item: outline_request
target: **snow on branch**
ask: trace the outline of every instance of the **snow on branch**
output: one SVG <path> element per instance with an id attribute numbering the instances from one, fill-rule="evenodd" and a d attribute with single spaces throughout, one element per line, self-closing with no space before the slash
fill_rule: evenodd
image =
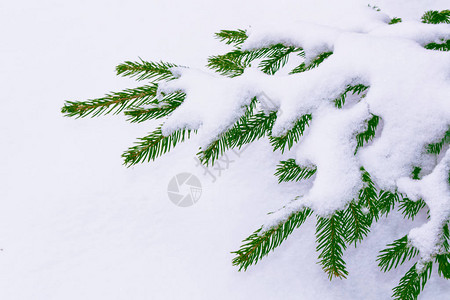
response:
<path id="1" fill-rule="evenodd" d="M 438 273 L 450 279 L 450 235 L 448 227 L 450 218 L 450 152 L 448 148 L 450 127 L 450 11 L 428 11 L 422 18 L 422 23 L 387 17 L 376 8 L 350 0 L 334 4 L 318 1 L 318 5 L 336 5 L 336 10 L 318 22 L 307 18 L 299 22 L 267 22 L 242 30 L 223 30 L 215 36 L 235 49 L 227 53 L 209 57 L 206 71 L 163 62 L 129 61 L 117 66 L 118 75 L 133 77 L 138 80 L 151 80 L 153 84 L 106 95 L 101 98 L 78 102 L 68 101 L 61 111 L 68 116 L 81 117 L 123 112 L 131 123 L 164 118 L 160 127 L 141 139 L 123 154 L 125 164 L 129 166 L 161 156 L 195 133 L 202 149 L 197 153 L 202 164 L 212 164 L 228 149 L 241 147 L 267 135 L 275 151 L 289 151 L 292 157 L 281 163 L 276 172 L 280 181 L 303 181 L 303 193 L 270 216 L 265 224 L 245 240 L 232 263 L 245 270 L 279 245 L 312 214 L 317 214 L 316 237 L 319 262 L 330 278 L 345 278 L 348 273 L 343 256 L 347 245 L 360 242 L 368 233 L 373 222 L 386 215 L 397 205 L 405 217 L 414 218 L 422 208 L 428 207 L 430 218 L 428 222 L 388 246 L 379 256 L 380 266 L 384 272 L 419 254 L 421 259 L 408 271 L 394 290 L 395 299 L 411 299 L 417 296 L 430 276 L 434 258 L 439 266 Z"/>
<path id="2" fill-rule="evenodd" d="M 420 168 L 424 174 L 433 174 L 447 185 L 447 175 L 437 171 L 445 167 L 449 159 L 443 159 L 436 167 L 436 156 L 426 151 L 428 145 L 442 139 L 450 126 L 450 53 L 426 50 L 424 45 L 450 39 L 450 25 L 444 24 L 437 25 L 408 22 L 389 25 L 378 17 L 372 21 L 373 28 L 364 32 L 339 29 L 311 23 L 275 24 L 249 30 L 240 39 L 240 52 L 275 45 L 295 46 L 304 50 L 306 64 L 322 53 L 333 53 L 317 67 L 298 73 L 287 75 L 269 75 L 250 67 L 246 68 L 242 75 L 230 78 L 190 68 L 171 68 L 176 79 L 160 84 L 158 93 L 184 92 L 187 98 L 167 120 L 161 129 L 165 136 L 184 128 L 198 130 L 202 148 L 206 148 L 233 126 L 246 111 L 246 107 L 255 98 L 260 101 L 269 98 L 274 106 L 270 108 L 279 112 L 270 132 L 274 137 L 286 134 L 302 116 L 309 115 L 313 119 L 298 146 L 296 162 L 301 166 L 315 165 L 317 169 L 312 186 L 308 193 L 285 209 L 285 213 L 274 214 L 271 223 L 280 221 L 294 211 L 306 205 L 322 216 L 327 216 L 336 211 L 344 209 L 352 199 L 356 199 L 362 187 L 361 176 L 361 166 L 366 169 L 379 189 L 395 192 L 399 182 L 410 176 L 414 167 Z M 371 144 L 363 146 L 356 154 L 357 142 L 356 136 L 367 129 L 368 120 L 374 116 L 382 121 L 382 128 Z M 356 103 L 346 103 L 341 110 L 335 107 L 334 101 L 346 93 L 349 86 L 362 86 L 366 92 Z M 441 226 L 444 219 L 448 219 L 448 215 L 437 215 L 436 208 L 431 213 L 432 221 Z M 425 192 L 424 200 L 430 208 L 435 206 L 433 198 Z M 420 240 L 417 228 L 410 236 Z M 423 245 L 421 253 L 431 252 Z M 450 202 L 442 200 L 446 207 L 450 207 Z"/>

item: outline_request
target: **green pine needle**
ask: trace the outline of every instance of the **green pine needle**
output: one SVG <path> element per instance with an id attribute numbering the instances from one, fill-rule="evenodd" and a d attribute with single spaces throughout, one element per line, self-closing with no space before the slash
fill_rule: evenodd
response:
<path id="1" fill-rule="evenodd" d="M 178 66 L 174 64 L 165 62 L 148 62 L 141 59 L 138 62 L 127 61 L 117 66 L 116 69 L 117 75 L 126 76 L 134 78 L 139 81 L 149 79 L 156 81 L 164 80 L 168 80 L 176 78 L 172 73 L 170 69 Z"/>
<path id="2" fill-rule="evenodd" d="M 312 69 L 318 66 L 329 57 L 334 53 L 332 52 L 325 52 L 320 54 L 315 58 L 308 64 L 303 63 L 293 69 L 290 73 L 291 74 L 299 73 L 307 71 Z"/>
<path id="3" fill-rule="evenodd" d="M 419 274 L 416 269 L 417 263 L 415 263 L 400 280 L 399 285 L 394 288 L 392 298 L 398 300 L 416 300 L 421 292 L 424 288 L 427 282 L 431 275 L 432 269 L 432 262 L 426 262 L 422 270 Z"/>
<path id="4" fill-rule="evenodd" d="M 379 193 L 378 200 L 378 205 L 380 213 L 380 215 L 385 215 L 387 218 L 387 215 L 391 212 L 394 207 L 396 203 L 400 201 L 397 193 L 393 193 L 389 191 L 385 191 L 381 190 Z"/>
<path id="5" fill-rule="evenodd" d="M 299 52 L 302 54 L 304 53 L 302 49 L 291 46 L 287 47 L 282 47 L 274 47 L 274 51 L 268 55 L 267 54 L 268 58 L 261 61 L 259 67 L 264 73 L 272 75 L 276 73 L 278 70 L 286 65 L 289 59 L 289 55 L 292 53 Z"/>
<path id="6" fill-rule="evenodd" d="M 278 177 L 278 183 L 284 182 L 291 181 L 298 181 L 309 178 L 315 174 L 317 168 L 300 167 L 302 166 L 297 165 L 294 159 L 289 159 L 286 161 L 280 161 L 280 163 L 277 167 L 275 175 Z"/>
<path id="7" fill-rule="evenodd" d="M 334 213 L 330 218 L 317 217 L 316 230 L 316 238 L 317 244 L 316 251 L 320 252 L 319 257 L 319 262 L 322 266 L 323 270 L 327 273 L 330 280 L 334 278 L 345 278 L 348 274 L 344 261 L 342 258 L 343 252 L 346 248 L 345 239 L 346 234 L 345 233 L 344 216 L 342 211 Z"/>
<path id="8" fill-rule="evenodd" d="M 239 46 L 240 45 L 248 38 L 246 31 L 239 29 L 237 30 L 221 30 L 220 32 L 216 33 L 215 34 L 216 38 L 220 39 L 221 42 L 224 42 L 229 45 Z"/>
<path id="9" fill-rule="evenodd" d="M 428 145 L 427 150 L 428 153 L 439 155 L 444 145 L 450 143 L 450 130 L 447 130 L 447 131 L 441 141 Z"/>
<path id="10" fill-rule="evenodd" d="M 400 200 L 399 210 L 404 216 L 405 217 L 414 220 L 415 217 L 419 212 L 422 209 L 426 206 L 426 202 L 421 199 L 417 201 L 413 201 L 408 198 L 404 197 Z"/>
<path id="11" fill-rule="evenodd" d="M 295 229 L 300 227 L 312 213 L 312 210 L 308 208 L 303 209 L 293 213 L 286 219 L 270 229 L 266 231 L 262 232 L 262 227 L 255 232 L 243 241 L 243 244 L 238 251 L 232 252 L 237 256 L 232 260 L 233 265 L 238 266 L 240 271 L 245 270 L 250 266 L 257 263 L 262 258 L 267 255 L 282 243 L 293 231 Z"/>
<path id="12" fill-rule="evenodd" d="M 128 108 L 139 106 L 145 104 L 156 103 L 154 99 L 157 91 L 157 85 L 153 84 L 131 89 L 126 89 L 120 92 L 115 92 L 108 94 L 102 98 L 92 99 L 85 101 L 66 101 L 65 105 L 62 107 L 61 111 L 65 116 L 72 117 L 77 117 L 77 118 L 89 116 L 94 117 L 111 113 L 117 114 Z"/>
<path id="13" fill-rule="evenodd" d="M 354 85 L 347 85 L 347 86 L 343 93 L 336 99 L 334 100 L 336 108 L 341 108 L 344 106 L 347 96 L 350 92 L 354 95 L 361 95 L 361 97 L 365 97 L 365 93 L 369 88 L 369 86 L 366 86 L 362 84 L 358 84 Z"/>
<path id="14" fill-rule="evenodd" d="M 395 18 L 392 18 L 390 22 L 388 24 L 390 25 L 402 22 L 402 19 L 397 17 L 393 17 Z"/>
<path id="15" fill-rule="evenodd" d="M 191 131 L 186 129 L 178 130 L 168 136 L 163 136 L 161 131 L 161 127 L 158 127 L 155 131 L 144 137 L 140 138 L 136 145 L 130 148 L 125 152 L 121 155 L 124 159 L 124 165 L 129 166 L 142 162 L 149 161 L 153 160 L 169 151 L 179 143 L 183 142 L 185 139 L 189 139 Z"/>
<path id="16" fill-rule="evenodd" d="M 423 23 L 434 24 L 438 24 L 443 23 L 450 24 L 450 10 L 445 10 L 441 11 L 426 11 L 422 17 L 422 21 Z"/>
<path id="17" fill-rule="evenodd" d="M 360 190 L 359 195 L 359 201 L 358 203 L 360 206 L 368 208 L 369 211 L 366 216 L 368 220 L 370 226 L 374 219 L 378 222 L 380 211 L 380 206 L 379 199 L 375 185 L 371 178 L 369 173 L 361 166 L 362 177 L 362 181 L 365 186 Z"/>
<path id="18" fill-rule="evenodd" d="M 372 222 L 371 217 L 366 215 L 362 210 L 360 204 L 352 201 L 344 212 L 343 218 L 344 220 L 343 224 L 344 224 L 345 239 L 348 244 L 354 244 L 356 248 L 357 243 L 362 241 L 369 233 Z"/>
<path id="19" fill-rule="evenodd" d="M 199 152 L 198 155 L 201 162 L 206 165 L 210 163 L 213 164 L 216 159 L 225 153 L 225 151 L 232 148 L 236 148 L 240 149 L 241 147 L 265 136 L 270 134 L 271 130 L 276 119 L 276 112 L 272 112 L 268 114 L 261 112 L 254 114 L 256 103 L 256 98 L 254 98 L 248 107 L 246 113 L 237 121 L 233 127 L 221 135 L 217 140 L 213 142 L 205 149 Z"/>
<path id="20" fill-rule="evenodd" d="M 436 256 L 436 261 L 438 264 L 438 272 L 439 276 L 441 276 L 447 279 L 450 279 L 450 236 L 449 227 L 447 223 L 443 228 L 442 241 L 442 245 L 443 253 Z"/>
<path id="21" fill-rule="evenodd" d="M 446 254 L 441 254 L 436 256 L 436 261 L 438 264 L 438 272 L 439 276 L 441 276 L 447 279 L 450 279 L 450 254 L 448 253 Z"/>
<path id="22" fill-rule="evenodd" d="M 450 40 L 446 40 L 439 43 L 437 43 L 433 42 L 428 44 L 424 46 L 425 48 L 431 50 L 446 51 L 450 51 Z"/>
<path id="23" fill-rule="evenodd" d="M 169 115 L 184 101 L 185 97 L 185 93 L 172 93 L 165 97 L 153 107 L 149 108 L 131 107 L 123 113 L 128 117 L 127 121 L 134 123 L 138 123 L 153 119 L 157 119 L 165 117 Z"/>
<path id="24" fill-rule="evenodd" d="M 274 149 L 274 151 L 280 149 L 283 154 L 286 148 L 291 149 L 295 143 L 297 143 L 305 130 L 312 118 L 310 114 L 306 114 L 299 119 L 297 121 L 291 130 L 290 130 L 285 134 L 281 136 L 270 136 L 269 138 L 272 145 Z"/>
<path id="25" fill-rule="evenodd" d="M 356 154 L 358 150 L 370 141 L 374 139 L 376 132 L 377 127 L 379 123 L 380 117 L 377 116 L 372 114 L 372 118 L 367 121 L 367 129 L 363 132 L 359 133 L 356 135 L 357 145 L 354 153 Z"/>
<path id="26" fill-rule="evenodd" d="M 259 65 L 260 69 L 267 74 L 273 74 L 287 63 L 290 53 L 299 52 L 303 49 L 290 46 L 286 46 L 282 44 L 275 44 L 268 47 L 251 50 L 247 50 L 243 51 L 239 49 L 236 49 L 222 55 L 218 55 L 209 57 L 207 66 L 211 69 L 223 75 L 231 77 L 239 76 L 244 72 L 245 68 L 250 67 L 252 62 L 258 59 L 267 58 L 266 60 L 262 60 Z"/>
<path id="27" fill-rule="evenodd" d="M 354 200 L 350 202 L 347 208 L 343 211 L 345 239 L 348 244 L 354 244 L 356 248 L 358 242 L 361 242 L 368 234 L 373 221 L 379 219 L 380 210 L 377 190 L 374 183 L 371 178 L 369 173 L 361 166 L 361 172 L 363 187 L 359 192 L 358 201 Z"/>
<path id="28" fill-rule="evenodd" d="M 212 56 L 208 58 L 208 62 L 207 66 L 211 69 L 221 74 L 226 76 L 233 77 L 238 76 L 242 74 L 246 68 L 250 66 L 250 62 L 258 57 L 254 52 L 248 51 L 234 50 L 223 55 Z"/>
<path id="29" fill-rule="evenodd" d="M 412 179 L 419 180 L 420 178 L 420 172 L 423 170 L 419 167 L 414 167 L 412 173 Z"/>
<path id="30" fill-rule="evenodd" d="M 390 271 L 393 267 L 396 268 L 401 265 L 407 260 L 409 260 L 416 256 L 419 252 L 416 248 L 409 245 L 407 236 L 405 236 L 396 240 L 392 243 L 387 245 L 387 248 L 381 251 L 377 258 L 378 264 L 382 271 L 385 272 Z"/>

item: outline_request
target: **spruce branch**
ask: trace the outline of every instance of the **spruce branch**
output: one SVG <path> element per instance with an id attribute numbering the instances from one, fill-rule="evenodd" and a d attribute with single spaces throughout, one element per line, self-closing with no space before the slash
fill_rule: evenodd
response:
<path id="1" fill-rule="evenodd" d="M 191 131 L 187 129 L 178 130 L 168 136 L 164 136 L 161 131 L 161 127 L 158 127 L 155 131 L 144 137 L 140 138 L 136 145 L 130 148 L 125 152 L 121 155 L 124 159 L 124 165 L 129 166 L 142 162 L 149 161 L 153 160 L 169 151 L 179 143 L 183 142 L 186 139 L 190 138 Z"/>
<path id="2" fill-rule="evenodd" d="M 392 18 L 388 24 L 390 25 L 402 22 L 402 19 L 397 17 L 393 17 L 395 18 Z"/>
<path id="3" fill-rule="evenodd" d="M 178 108 L 185 98 L 185 94 L 177 92 L 178 93 L 172 93 L 163 98 L 162 100 L 155 104 L 155 106 L 150 108 L 131 107 L 123 113 L 128 117 L 127 120 L 132 123 L 138 123 L 146 121 L 152 119 L 158 119 L 169 115 L 177 108 Z"/>
<path id="4" fill-rule="evenodd" d="M 366 237 L 370 230 L 370 227 L 372 222 L 371 217 L 367 216 L 362 210 L 360 205 L 353 200 L 344 211 L 343 217 L 344 221 L 343 223 L 345 227 L 344 229 L 345 235 L 345 239 L 348 244 L 354 244 L 356 248 L 357 243 L 362 241 Z"/>
<path id="5" fill-rule="evenodd" d="M 378 222 L 380 211 L 380 205 L 378 201 L 378 197 L 377 190 L 371 178 L 369 173 L 362 167 L 361 167 L 363 187 L 359 193 L 359 198 L 358 205 L 368 208 L 368 213 L 366 214 L 367 222 L 368 226 L 370 227 L 374 219 Z"/>
<path id="6" fill-rule="evenodd" d="M 240 148 L 246 144 L 248 144 L 269 134 L 270 134 L 271 130 L 276 119 L 276 112 L 271 112 L 268 114 L 261 112 L 254 114 L 254 112 L 256 105 L 256 99 L 255 97 L 247 108 L 246 112 L 233 126 L 233 127 L 221 135 L 218 139 L 211 143 L 208 147 L 197 154 L 202 163 L 208 165 L 209 163 L 214 164 L 214 161 L 227 150 L 233 148 Z"/>
<path id="7" fill-rule="evenodd" d="M 380 118 L 377 116 L 372 114 L 372 118 L 367 121 L 367 129 L 364 131 L 356 135 L 357 145 L 354 153 L 356 154 L 359 149 L 374 138 L 376 133 L 376 129 L 379 123 Z"/>
<path id="8" fill-rule="evenodd" d="M 347 85 L 347 86 L 343 93 L 336 99 L 334 100 L 336 108 L 341 108 L 344 106 L 347 96 L 350 92 L 354 95 L 361 95 L 362 98 L 365 94 L 365 92 L 369 89 L 369 86 L 366 86 L 362 84 L 358 84 L 354 85 Z"/>
<path id="9" fill-rule="evenodd" d="M 422 209 L 426 206 L 426 202 L 421 199 L 417 200 L 418 201 L 413 201 L 406 197 L 402 197 L 400 200 L 399 209 L 403 215 L 403 216 L 412 220 L 414 220 L 414 218 L 419 212 Z"/>
<path id="10" fill-rule="evenodd" d="M 168 80 L 176 78 L 172 73 L 170 69 L 178 66 L 174 64 L 160 61 L 161 62 L 148 62 L 141 59 L 138 61 L 133 62 L 131 61 L 127 61 L 117 66 L 116 69 L 117 75 L 126 76 L 134 78 L 139 81 L 149 79 L 156 81 L 164 80 Z"/>
<path id="11" fill-rule="evenodd" d="M 144 104 L 155 103 L 154 98 L 157 91 L 157 85 L 153 84 L 135 88 L 122 90 L 124 91 L 110 93 L 103 97 L 95 99 L 91 99 L 86 101 L 67 101 L 62 108 L 61 111 L 66 117 L 77 117 L 77 118 L 89 116 L 94 117 L 111 113 L 117 114 L 128 108 L 142 105 Z"/>
<path id="12" fill-rule="evenodd" d="M 274 151 L 280 149 L 283 154 L 287 145 L 287 149 L 291 149 L 293 145 L 299 141 L 301 136 L 302 136 L 304 131 L 309 124 L 312 118 L 310 114 L 306 114 L 296 121 L 295 125 L 285 134 L 281 136 L 271 136 L 269 137 L 271 145 L 274 147 Z"/>
<path id="13" fill-rule="evenodd" d="M 419 167 L 414 167 L 412 173 L 412 179 L 419 180 L 420 178 L 420 172 L 423 170 Z"/>
<path id="14" fill-rule="evenodd" d="M 431 276 L 432 268 L 432 262 L 425 263 L 421 272 L 417 272 L 417 263 L 414 264 L 400 280 L 399 284 L 393 289 L 393 293 L 392 298 L 400 300 L 416 300 L 420 293 L 424 288 L 428 280 Z"/>
<path id="15" fill-rule="evenodd" d="M 444 145 L 450 143 L 450 130 L 447 130 L 447 131 L 441 141 L 437 142 L 438 143 L 429 144 L 427 148 L 427 152 L 433 154 L 439 155 Z"/>
<path id="16" fill-rule="evenodd" d="M 295 229 L 301 226 L 312 213 L 312 209 L 307 208 L 302 209 L 302 210 L 292 213 L 284 220 L 275 226 L 266 231 L 262 232 L 262 227 L 257 230 L 242 242 L 244 243 L 238 251 L 232 252 L 237 256 L 232 260 L 233 265 L 238 266 L 240 271 L 245 270 L 250 266 L 257 263 L 262 258 L 267 255 L 282 243 L 293 231 Z"/>
<path id="17" fill-rule="evenodd" d="M 322 266 L 323 270 L 328 274 L 328 277 L 331 281 L 334 277 L 341 278 L 345 278 L 348 274 L 344 261 L 342 258 L 343 252 L 346 248 L 345 239 L 345 227 L 344 225 L 345 219 L 342 211 L 338 211 L 329 218 L 317 217 L 316 230 L 316 238 L 317 244 L 316 251 L 320 252 L 319 257 L 319 262 Z"/>
<path id="18" fill-rule="evenodd" d="M 355 200 L 351 201 L 348 206 L 344 211 L 344 229 L 346 242 L 350 244 L 355 244 L 356 248 L 357 243 L 362 241 L 366 237 L 370 231 L 370 226 L 372 226 L 373 220 L 378 220 L 379 216 L 378 197 L 377 190 L 368 172 L 361 166 L 361 179 L 363 183 L 363 187 L 359 192 L 359 196 L 357 201 Z M 368 210 L 366 213 L 363 208 Z"/>
<path id="19" fill-rule="evenodd" d="M 293 69 L 290 73 L 291 74 L 299 73 L 307 71 L 312 69 L 318 66 L 325 60 L 333 54 L 333 52 L 323 52 L 316 57 L 308 64 L 303 63 Z"/>
<path id="20" fill-rule="evenodd" d="M 443 23 L 450 24 L 450 10 L 437 11 L 433 11 L 431 10 L 426 12 L 425 12 L 423 16 L 422 17 L 422 21 L 423 23 L 434 24 L 438 24 Z"/>
<path id="21" fill-rule="evenodd" d="M 306 167 L 302 167 L 296 164 L 295 159 L 289 159 L 286 161 L 280 161 L 280 163 L 277 167 L 275 175 L 278 177 L 278 183 L 284 182 L 291 181 L 298 181 L 309 178 L 315 174 L 317 168 Z"/>
<path id="22" fill-rule="evenodd" d="M 392 243 L 387 245 L 387 248 L 381 251 L 377 259 L 379 266 L 383 272 L 390 271 L 393 267 L 396 268 L 401 265 L 407 260 L 409 260 L 416 256 L 419 252 L 415 247 L 409 245 L 407 236 L 405 236 L 396 240 Z"/>
<path id="23" fill-rule="evenodd" d="M 223 55 L 212 56 L 208 58 L 208 62 L 207 67 L 221 74 L 226 76 L 233 77 L 241 75 L 244 71 L 246 67 L 250 66 L 250 63 L 253 59 L 252 52 L 248 51 L 234 50 Z"/>
<path id="24" fill-rule="evenodd" d="M 450 279 L 450 254 L 448 253 L 446 254 L 438 254 L 436 257 L 436 262 L 438 265 L 438 274 L 446 279 Z"/>
<path id="25" fill-rule="evenodd" d="M 273 74 L 287 63 L 290 53 L 301 52 L 303 49 L 290 46 L 286 46 L 282 44 L 275 44 L 268 47 L 251 50 L 247 50 L 243 51 L 239 49 L 236 49 L 222 55 L 218 55 L 209 57 L 207 66 L 220 74 L 231 77 L 239 76 L 244 72 L 245 68 L 250 67 L 254 60 L 266 57 L 267 59 L 261 61 L 259 65 L 262 71 L 268 74 Z"/>
<path id="26" fill-rule="evenodd" d="M 438 263 L 438 272 L 439 276 L 441 276 L 447 279 L 450 279 L 450 236 L 449 227 L 447 223 L 443 228 L 442 239 L 443 239 L 442 243 L 443 253 L 437 255 L 436 258 L 436 263 Z"/>
<path id="27" fill-rule="evenodd" d="M 289 59 L 289 56 L 291 53 L 300 52 L 300 55 L 304 53 L 302 49 L 303 48 L 299 48 L 291 46 L 287 47 L 283 46 L 284 47 L 274 47 L 274 51 L 267 56 L 268 58 L 261 61 L 258 67 L 265 73 L 270 75 L 274 75 L 279 69 L 285 66 Z"/>
<path id="28" fill-rule="evenodd" d="M 246 31 L 239 29 L 237 30 L 221 30 L 220 32 L 216 33 L 215 32 L 215 37 L 219 39 L 222 42 L 224 42 L 229 45 L 239 46 L 240 45 L 248 38 Z"/>
<path id="29" fill-rule="evenodd" d="M 431 50 L 446 51 L 450 51 L 450 40 L 446 40 L 439 43 L 437 43 L 433 42 L 428 44 L 424 46 L 425 48 Z"/>
<path id="30" fill-rule="evenodd" d="M 387 216 L 391 211 L 394 207 L 397 202 L 399 202 L 399 197 L 397 193 L 394 193 L 389 191 L 385 191 L 381 190 L 379 193 L 378 198 L 378 204 L 380 215 L 385 215 L 387 218 Z"/>

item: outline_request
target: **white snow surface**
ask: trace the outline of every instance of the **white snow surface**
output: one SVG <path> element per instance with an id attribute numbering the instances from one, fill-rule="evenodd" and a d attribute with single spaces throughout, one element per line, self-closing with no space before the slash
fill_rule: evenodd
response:
<path id="1" fill-rule="evenodd" d="M 316 119 L 312 120 L 311 128 L 305 139 L 300 145 L 297 151 L 297 157 L 296 161 L 300 165 L 314 164 L 317 168 L 317 173 L 312 187 L 300 202 L 309 207 L 313 208 L 316 213 L 320 215 L 329 215 L 344 206 L 348 201 L 348 199 L 357 199 L 359 191 L 362 187 L 360 171 L 360 163 L 353 153 L 356 146 L 355 134 L 363 129 L 364 123 L 370 116 L 367 103 L 361 102 L 351 108 L 342 112 L 337 110 L 330 105 L 330 107 L 321 108 L 316 115 Z M 341 196 L 346 194 L 346 198 Z"/>
<path id="2" fill-rule="evenodd" d="M 194 156 L 198 146 L 215 134 L 211 118 L 211 132 L 202 137 L 201 133 L 156 162 L 127 169 L 123 167 L 120 155 L 134 140 L 152 130 L 158 123 L 127 125 L 121 117 L 74 120 L 61 117 L 60 109 L 65 99 L 79 100 L 102 96 L 105 92 L 138 85 L 134 81 L 115 77 L 113 67 L 122 61 L 135 59 L 160 60 L 201 68 L 209 55 L 221 53 L 230 49 L 213 39 L 212 33 L 222 29 L 248 28 L 264 20 L 320 23 L 323 28 L 332 28 L 352 39 L 361 36 L 347 31 L 375 35 L 388 17 L 399 17 L 415 23 L 427 9 L 448 9 L 448 1 L 380 0 L 370 3 L 380 7 L 384 13 L 364 9 L 353 2 L 315 1 L 143 1 L 86 1 L 27 0 L 0 2 L 0 23 L 2 27 L 1 65 L 0 170 L 0 299 L 12 300 L 45 299 L 347 299 L 389 299 L 392 288 L 409 268 L 407 264 L 384 275 L 376 265 L 376 256 L 385 245 L 413 230 L 410 237 L 428 223 L 423 213 L 412 222 L 396 214 L 377 223 L 370 234 L 357 249 L 349 248 L 344 255 L 350 272 L 349 279 L 330 282 L 315 260 L 314 219 L 308 221 L 274 252 L 246 272 L 239 272 L 231 265 L 232 251 L 238 249 L 241 241 L 268 219 L 265 213 L 276 210 L 298 195 L 306 195 L 309 189 L 289 183 L 279 185 L 273 174 L 279 160 L 294 156 L 294 152 L 284 155 L 274 153 L 266 139 L 255 143 L 238 156 L 232 152 L 226 153 L 232 161 L 224 171 L 212 170 L 214 178 L 195 163 Z M 242 82 L 242 88 L 252 87 L 255 93 L 263 91 L 281 108 L 288 124 L 288 113 L 327 112 L 327 101 L 312 101 L 298 107 L 295 101 L 296 93 L 314 93 L 293 83 L 307 76 L 320 87 L 320 74 L 281 77 L 270 77 L 250 69 L 247 78 L 268 82 L 265 88 Z M 170 202 L 167 195 L 167 184 L 173 176 L 182 172 L 194 173 L 202 182 L 202 196 L 196 205 L 181 209 Z M 429 187 L 435 183 L 442 185 L 436 175 L 446 167 L 418 157 L 429 164 L 427 180 L 410 182 L 405 178 L 405 192 L 421 195 L 436 214 L 443 202 L 435 200 L 438 192 L 443 195 L 449 190 L 430 191 Z M 391 42 L 408 44 L 419 55 L 408 74 L 425 64 L 441 62 L 446 59 L 413 47 L 414 41 L 423 45 L 421 37 L 406 36 L 407 31 L 400 28 L 403 41 Z M 420 299 L 443 299 L 450 294 L 450 284 L 434 272 Z M 414 84 L 421 85 L 441 70 L 444 82 L 443 69 L 433 67 Z M 365 102 L 369 104 L 369 111 L 376 108 L 377 91 L 372 88 Z M 444 108 L 433 123 L 434 132 L 424 132 L 430 137 L 447 116 Z M 364 108 L 356 106 L 342 113 L 364 118 Z M 334 84 L 329 95 L 320 95 L 330 100 L 348 80 Z M 340 71 L 336 64 L 323 64 L 329 76 Z M 232 121 L 241 106 L 237 99 L 234 109 L 228 107 Z M 366 156 L 380 155 L 387 144 L 380 144 L 375 152 Z M 415 146 L 429 140 L 419 132 Z M 307 130 L 323 133 L 319 122 Z M 429 114 L 429 104 L 423 99 L 423 115 Z M 398 149 L 411 156 L 416 152 L 411 149 Z M 434 94 L 440 99 L 445 92 L 442 88 Z M 401 55 L 393 51 L 389 54 L 400 59 Z M 433 215 L 433 223 L 438 221 L 439 215 Z M 216 128 L 226 129 L 226 122 Z M 383 32 L 379 40 L 388 39 Z M 392 58 L 391 63 L 402 64 Z"/>
<path id="3" fill-rule="evenodd" d="M 439 242 L 442 234 L 442 227 L 448 222 L 450 215 L 450 191 L 448 179 L 450 168 L 450 150 L 447 150 L 445 155 L 439 163 L 431 173 L 420 180 L 413 180 L 409 178 L 400 178 L 398 184 L 400 191 L 406 193 L 410 199 L 417 201 L 421 198 L 426 202 L 430 210 L 430 220 L 426 223 L 419 227 L 411 230 L 408 236 L 414 246 L 419 249 L 421 256 L 424 260 L 430 260 L 434 254 L 438 254 L 442 252 L 441 246 Z"/>

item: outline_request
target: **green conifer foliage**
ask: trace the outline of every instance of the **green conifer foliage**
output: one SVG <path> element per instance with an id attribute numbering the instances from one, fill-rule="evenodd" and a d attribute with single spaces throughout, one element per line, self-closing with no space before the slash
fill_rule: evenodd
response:
<path id="1" fill-rule="evenodd" d="M 346 208 L 327 216 L 316 216 L 316 236 L 318 261 L 330 280 L 334 278 L 346 278 L 348 274 L 343 255 L 349 245 L 357 246 L 369 233 L 373 223 L 381 220 L 396 208 L 407 218 L 413 219 L 428 206 L 423 200 L 413 201 L 398 192 L 384 191 L 377 188 L 366 170 L 361 168 L 362 188 L 357 199 L 351 199 Z M 130 123 L 141 123 L 148 120 L 163 119 L 171 114 L 184 102 L 186 94 L 180 92 L 158 95 L 158 84 L 177 78 L 170 70 L 177 65 L 164 62 L 148 62 L 141 59 L 134 62 L 128 61 L 116 67 L 117 75 L 131 77 L 139 81 L 151 81 L 146 86 L 110 93 L 101 98 L 84 101 L 67 101 L 61 110 L 64 115 L 70 117 L 96 117 L 102 115 L 124 113 Z M 299 142 L 312 119 L 311 113 L 299 116 L 293 127 L 282 136 L 272 136 L 272 129 L 277 118 L 277 111 L 266 112 L 257 110 L 258 97 L 254 97 L 244 113 L 233 126 L 196 154 L 204 165 L 212 164 L 229 149 L 238 148 L 262 138 L 268 138 L 274 151 L 286 152 Z M 288 61 L 294 55 L 304 57 L 303 49 L 280 43 L 254 50 L 242 50 L 241 46 L 248 37 L 245 30 L 221 30 L 215 35 L 219 40 L 234 47 L 230 52 L 209 57 L 207 67 L 223 76 L 234 77 L 243 74 L 244 70 L 253 64 L 266 74 L 273 75 L 282 68 L 286 68 Z M 291 233 L 315 213 L 312 209 L 305 207 L 291 213 L 282 221 L 268 228 L 263 226 L 244 240 L 242 246 L 234 252 L 233 265 L 244 271 L 266 256 L 288 238 Z M 439 276 L 450 279 L 450 237 L 448 223 L 443 227 L 442 250 L 432 261 L 415 261 L 393 290 L 394 299 L 416 299 L 430 277 L 433 265 L 437 267 Z M 159 128 L 139 139 L 134 146 L 123 153 L 124 165 L 129 166 L 154 160 L 190 137 L 196 131 L 186 129 L 178 130 L 166 137 Z M 414 259 L 419 253 L 404 236 L 388 245 L 377 258 L 381 271 L 386 272 Z M 291 158 L 280 162 L 275 173 L 280 182 L 308 180 L 316 174 L 316 166 L 300 166 Z M 383 120 L 379 116 L 373 115 L 366 123 L 365 129 L 355 135 L 356 143 L 355 156 L 359 149 L 375 138 L 377 128 Z M 361 83 L 347 86 L 335 101 L 335 107 L 344 110 L 348 95 L 353 95 L 361 101 L 370 87 Z M 306 72 L 318 66 L 334 54 L 328 51 L 318 55 L 308 63 L 303 63 L 290 70 L 290 74 Z M 450 10 L 425 12 L 422 22 L 431 24 L 450 23 Z M 441 151 L 450 142 L 450 128 L 441 139 L 429 145 L 426 150 L 429 154 L 439 155 Z M 450 39 L 424 45 L 430 51 L 450 51 Z M 413 168 L 412 177 L 419 180 L 421 168 Z M 403 20 L 394 17 L 390 23 L 394 26 Z"/>

